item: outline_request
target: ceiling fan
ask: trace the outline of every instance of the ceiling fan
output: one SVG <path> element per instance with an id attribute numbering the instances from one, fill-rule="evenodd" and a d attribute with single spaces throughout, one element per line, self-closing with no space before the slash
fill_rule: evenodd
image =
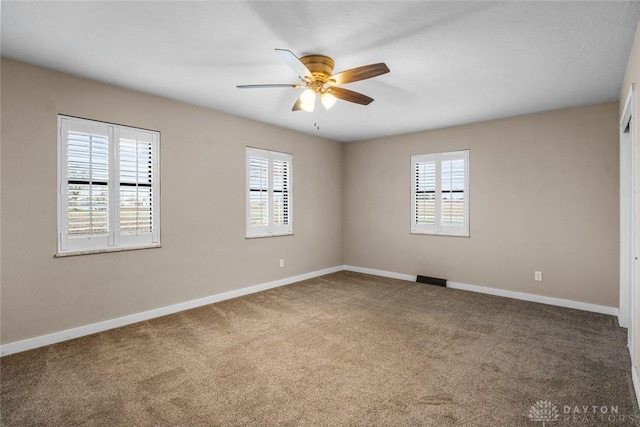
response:
<path id="1" fill-rule="evenodd" d="M 302 110 L 313 113 L 318 98 L 327 110 L 333 106 L 338 98 L 339 99 L 363 105 L 369 105 L 374 99 L 363 94 L 337 86 L 382 75 L 390 71 L 385 63 L 379 63 L 362 66 L 333 74 L 333 70 L 335 63 L 332 58 L 322 55 L 307 55 L 299 58 L 289 50 L 283 49 L 275 49 L 276 53 L 296 72 L 301 80 L 301 84 L 268 84 L 238 85 L 237 88 L 276 88 L 281 87 L 306 88 L 293 105 L 292 111 Z"/>

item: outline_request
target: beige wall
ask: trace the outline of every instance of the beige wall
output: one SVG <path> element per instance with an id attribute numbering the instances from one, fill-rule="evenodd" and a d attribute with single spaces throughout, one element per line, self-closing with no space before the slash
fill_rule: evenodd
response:
<path id="1" fill-rule="evenodd" d="M 342 264 L 341 196 L 342 186 L 342 145 L 337 143 L 256 122 L 3 59 L 1 76 L 2 152 L 2 270 L 1 343 L 7 343 L 305 273 Z M 56 134 L 58 113 L 161 131 L 162 248 L 146 250 L 61 258 L 54 258 L 56 243 Z M 294 236 L 246 240 L 245 235 L 245 145 L 293 153 Z M 285 258 L 286 268 L 279 268 L 279 258 Z"/>
<path id="2" fill-rule="evenodd" d="M 616 307 L 618 303 L 618 102 L 614 102 L 344 145 L 268 125 L 3 59 L 1 77 L 2 152 L 1 165 L 1 343 L 8 343 L 270 281 L 344 264 L 402 273 L 432 275 L 459 282 Z M 60 113 L 152 129 L 161 131 L 162 191 L 162 249 L 146 250 L 54 259 L 56 236 L 56 115 Z M 471 238 L 410 235 L 410 155 L 470 148 Z M 294 154 L 294 236 L 248 240 L 244 238 L 244 147 L 248 145 L 289 152 Z M 543 270 L 544 282 L 533 281 L 533 270 Z M 287 261 L 284 270 L 277 267 L 280 257 Z"/>
<path id="3" fill-rule="evenodd" d="M 402 273 L 433 276 L 463 283 L 567 299 L 613 307 L 618 307 L 619 248 L 618 237 L 619 217 L 617 101 L 589 106 L 541 113 L 452 128 L 347 144 L 345 148 L 343 202 L 344 264 Z M 470 153 L 470 238 L 418 235 L 410 234 L 410 155 L 468 149 Z M 534 269 L 543 271 L 544 282 L 533 281 Z"/>

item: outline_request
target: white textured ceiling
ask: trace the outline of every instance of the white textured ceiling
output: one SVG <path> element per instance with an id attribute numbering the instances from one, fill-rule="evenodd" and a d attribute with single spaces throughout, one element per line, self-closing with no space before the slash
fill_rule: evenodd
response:
<path id="1" fill-rule="evenodd" d="M 618 96 L 640 13 L 640 2 L 419 2 L 389 1 L 201 2 L 65 2 L 1 1 L 2 56 L 210 108 L 339 141 L 353 141 L 612 100 Z M 290 111 L 300 91 L 292 88 L 240 90 L 235 85 L 259 83 L 298 83 L 297 75 L 274 53 L 274 48 L 289 49 L 299 56 L 312 53 L 328 55 L 336 61 L 335 72 L 371 63 L 386 62 L 391 73 L 344 86 L 376 99 L 369 107 L 340 101 L 329 111 L 320 111 L 320 131 L 315 130 L 313 113 Z"/>

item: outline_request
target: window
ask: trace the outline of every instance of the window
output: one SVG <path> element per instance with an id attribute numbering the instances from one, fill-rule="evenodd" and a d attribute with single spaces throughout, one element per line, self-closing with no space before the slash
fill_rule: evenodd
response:
<path id="1" fill-rule="evenodd" d="M 59 192 L 58 196 L 59 218 L 58 255 L 160 246 L 159 180 L 159 133 L 100 122 L 63 116 L 59 116 Z"/>
<path id="2" fill-rule="evenodd" d="M 412 184 L 411 233 L 469 236 L 469 219 L 468 150 L 424 155 L 415 155 L 411 157 L 412 175 Z"/>
<path id="3" fill-rule="evenodd" d="M 292 155 L 288 154 L 247 147 L 246 152 L 247 193 L 246 206 L 246 237 L 262 237 L 293 234 L 292 223 L 292 207 L 291 202 L 292 178 Z"/>

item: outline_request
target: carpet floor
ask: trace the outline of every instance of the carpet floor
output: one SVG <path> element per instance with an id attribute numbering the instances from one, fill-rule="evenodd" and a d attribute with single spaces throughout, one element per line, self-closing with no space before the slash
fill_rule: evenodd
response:
<path id="1" fill-rule="evenodd" d="M 639 425 L 640 416 L 633 392 L 625 329 L 618 328 L 615 317 L 350 272 L 341 272 L 1 358 L 0 363 L 1 426 L 414 426 L 543 426 L 618 426 Z"/>

